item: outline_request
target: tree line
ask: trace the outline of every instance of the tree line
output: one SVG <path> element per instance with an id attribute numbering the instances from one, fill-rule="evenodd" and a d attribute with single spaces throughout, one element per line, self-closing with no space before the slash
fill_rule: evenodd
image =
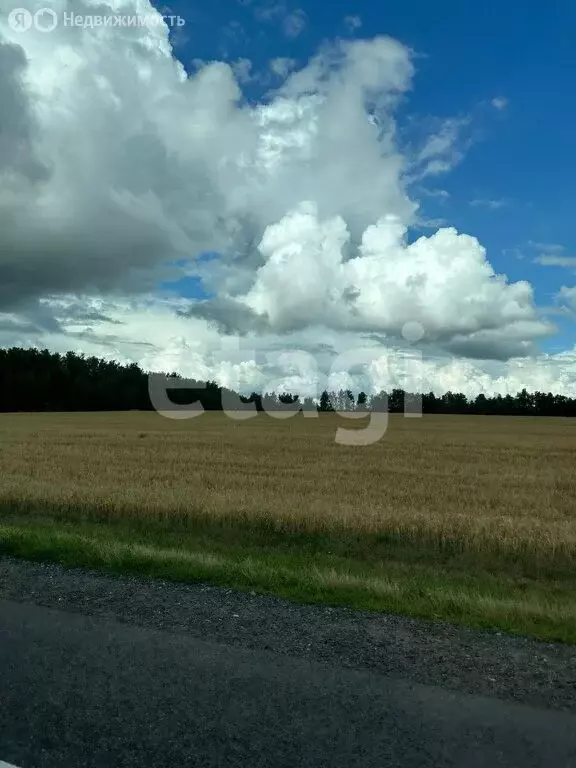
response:
<path id="1" fill-rule="evenodd" d="M 101 411 L 154 410 L 149 390 L 149 375 L 135 363 L 126 365 L 72 352 L 60 354 L 43 350 L 14 348 L 0 349 L 0 411 L 8 412 L 31 411 Z M 424 413 L 455 414 L 565 416 L 576 416 L 576 400 L 559 394 L 539 392 L 531 393 L 524 389 L 515 395 L 480 395 L 469 399 L 463 393 L 447 392 L 440 397 L 432 393 L 411 393 L 398 389 L 371 395 L 364 392 L 354 394 L 351 390 L 323 391 L 318 401 L 291 393 L 255 393 L 241 395 L 212 381 L 205 382 L 185 380 L 176 372 L 167 375 L 182 382 L 183 388 L 171 390 L 168 395 L 171 402 L 179 404 L 199 402 L 207 411 L 247 407 L 265 410 L 295 409 L 327 411 L 388 411 L 394 413 L 420 410 Z"/>

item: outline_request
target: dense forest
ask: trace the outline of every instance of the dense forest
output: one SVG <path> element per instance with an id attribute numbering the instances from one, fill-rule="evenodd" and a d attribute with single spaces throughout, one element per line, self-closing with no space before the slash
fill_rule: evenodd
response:
<path id="1" fill-rule="evenodd" d="M 35 349 L 10 348 L 0 350 L 0 411 L 8 412 L 29 411 L 47 411 L 152 410 L 148 374 L 136 364 L 125 365 L 69 352 L 63 355 Z M 576 400 L 561 395 L 541 392 L 529 393 L 525 389 L 513 396 L 486 396 L 482 394 L 471 400 L 461 393 L 448 392 L 440 396 L 430 393 L 415 394 L 396 389 L 371 395 L 361 392 L 355 396 L 351 391 L 323 392 L 318 402 L 297 395 L 268 393 L 243 396 L 219 386 L 214 382 L 197 382 L 181 379 L 177 373 L 169 373 L 186 387 L 169 392 L 170 401 L 181 404 L 199 402 L 207 410 L 230 409 L 254 403 L 258 410 L 289 409 L 317 409 L 321 411 L 382 411 L 399 412 L 422 409 L 423 413 L 510 415 L 576 416 Z"/>

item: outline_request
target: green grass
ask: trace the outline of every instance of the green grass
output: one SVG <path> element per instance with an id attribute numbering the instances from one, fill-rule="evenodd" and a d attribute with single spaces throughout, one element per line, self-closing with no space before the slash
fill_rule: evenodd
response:
<path id="1" fill-rule="evenodd" d="M 359 609 L 396 612 L 425 619 L 441 619 L 483 628 L 492 628 L 542 639 L 576 643 L 576 605 L 573 598 L 576 576 L 568 579 L 552 572 L 527 574 L 521 563 L 508 562 L 496 571 L 488 569 L 485 558 L 475 558 L 472 553 L 448 547 L 441 556 L 437 548 L 407 546 L 384 536 L 337 533 L 311 535 L 305 531 L 272 529 L 254 523 L 234 526 L 199 518 L 184 529 L 172 519 L 167 526 L 160 521 L 123 519 L 104 521 L 86 519 L 71 521 L 47 514 L 24 518 L 4 512 L 0 529 L 0 552 L 31 560 L 56 562 L 66 566 L 85 566 L 111 572 L 181 581 L 203 581 L 222 586 L 280 596 L 299 602 L 347 606 Z"/>

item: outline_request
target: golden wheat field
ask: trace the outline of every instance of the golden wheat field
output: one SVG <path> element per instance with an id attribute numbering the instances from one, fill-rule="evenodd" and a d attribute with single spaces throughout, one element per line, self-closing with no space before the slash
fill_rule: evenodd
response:
<path id="1" fill-rule="evenodd" d="M 556 615 L 568 610 L 576 632 L 576 602 L 571 600 L 576 560 L 576 420 L 535 417 L 425 416 L 419 419 L 391 416 L 387 432 L 380 441 L 364 446 L 348 446 L 335 443 L 336 427 L 364 429 L 366 420 L 347 421 L 333 414 L 279 420 L 265 414 L 239 422 L 222 413 L 208 413 L 187 421 L 168 420 L 156 413 L 124 413 L 94 413 L 4 414 L 0 416 L 0 522 L 4 523 L 4 538 L 35 526 L 101 525 L 111 537 L 115 524 L 138 525 L 130 534 L 150 541 L 150 529 L 171 531 L 170 551 L 181 545 L 207 554 L 235 548 L 235 562 L 251 563 L 250 578 L 257 585 L 257 562 L 279 563 L 289 549 L 301 566 L 311 560 L 344 573 L 363 563 L 390 580 L 390 567 L 398 577 L 400 561 L 414 561 L 402 578 L 418 581 L 419 604 L 425 604 L 435 577 L 459 581 L 462 605 L 484 590 L 495 575 L 510 593 L 520 589 L 538 599 L 543 621 L 550 601 L 564 600 Z M 205 532 L 191 544 L 186 532 L 196 530 L 201 520 Z M 269 545 L 262 539 L 262 530 L 275 533 Z M 261 531 L 255 538 L 242 538 L 242 531 Z M 83 541 L 96 534 L 82 528 Z M 290 537 L 299 534 L 298 549 Z"/>
<path id="2" fill-rule="evenodd" d="M 474 547 L 500 542 L 507 547 L 573 551 L 576 545 L 576 420 L 544 418 L 452 416 L 425 416 L 415 420 L 393 415 L 383 439 L 368 446 L 345 446 L 334 443 L 336 427 L 363 428 L 361 421 L 347 422 L 333 414 L 277 420 L 265 414 L 241 423 L 217 412 L 186 421 L 169 420 L 155 413 L 5 414 L 0 417 L 1 501 L 20 499 L 95 505 L 115 515 L 130 510 L 181 515 L 204 513 L 219 517 L 267 517 L 313 529 L 340 526 L 363 531 L 391 530 L 411 534 L 424 531 L 435 537 L 463 537 Z"/>

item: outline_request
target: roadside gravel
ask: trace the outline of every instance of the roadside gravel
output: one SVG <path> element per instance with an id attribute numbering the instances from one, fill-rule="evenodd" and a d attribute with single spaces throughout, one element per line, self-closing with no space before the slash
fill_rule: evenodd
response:
<path id="1" fill-rule="evenodd" d="M 181 584 L 123 576 L 110 576 L 82 569 L 69 569 L 51 564 L 39 564 L 0 557 L 0 600 L 26 602 L 96 617 L 104 617 L 245 648 L 270 650 L 291 656 L 304 657 L 336 666 L 370 670 L 395 678 L 554 709 L 576 710 L 576 647 L 515 637 L 498 632 L 473 630 L 441 622 L 426 622 L 401 616 L 314 605 L 299 605 L 277 598 L 213 587 L 201 583 Z"/>

